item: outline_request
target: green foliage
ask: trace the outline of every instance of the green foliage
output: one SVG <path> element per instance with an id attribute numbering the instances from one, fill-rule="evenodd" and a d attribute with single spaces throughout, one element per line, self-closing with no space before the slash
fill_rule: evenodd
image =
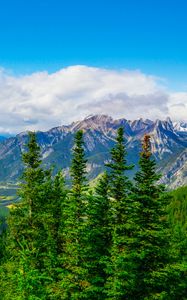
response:
<path id="1" fill-rule="evenodd" d="M 156 164 L 151 155 L 150 136 L 145 135 L 142 148 L 143 148 L 139 162 L 140 168 L 135 177 L 134 199 L 138 203 L 135 221 L 137 226 L 137 230 L 135 234 L 137 238 L 136 250 L 137 274 L 136 287 L 134 290 L 134 296 L 138 297 L 138 299 L 179 299 L 173 297 L 172 293 L 176 286 L 175 281 L 180 280 L 176 276 L 172 265 L 173 259 L 170 252 L 170 242 L 171 238 L 169 230 L 169 226 L 166 215 L 167 211 L 167 205 L 171 199 L 168 194 L 164 192 L 163 186 L 157 183 L 160 177 L 156 172 Z"/>
<path id="2" fill-rule="evenodd" d="M 117 205 L 121 205 L 121 200 L 124 200 L 124 196 L 126 199 L 126 196 L 131 186 L 131 184 L 125 172 L 132 169 L 134 167 L 132 166 L 127 166 L 126 156 L 127 154 L 125 149 L 124 136 L 123 138 L 124 133 L 123 128 L 119 128 L 117 132 L 116 144 L 115 146 L 111 151 L 111 161 L 105 165 L 110 168 L 110 193 L 112 198 L 113 196 L 116 205 L 115 214 L 116 220 L 118 212 L 120 215 L 120 209 Z"/>
<path id="3" fill-rule="evenodd" d="M 55 198 L 56 185 L 57 177 L 53 182 L 49 171 L 44 171 L 41 167 L 40 150 L 36 142 L 36 137 L 34 133 L 29 133 L 28 152 L 23 154 L 23 160 L 25 164 L 25 168 L 22 176 L 23 182 L 19 191 L 21 201 L 14 206 L 10 213 L 8 220 L 7 251 L 7 261 L 11 261 L 12 257 L 15 259 L 11 262 L 17 267 L 12 268 L 13 272 L 11 279 L 15 287 L 14 294 L 23 299 L 46 299 L 46 288 L 54 278 L 54 268 L 56 264 L 57 240 L 57 230 L 59 219 L 56 219 L 56 202 L 60 200 Z"/>
<path id="4" fill-rule="evenodd" d="M 172 201 L 168 207 L 168 219 L 170 224 L 171 234 L 171 249 L 173 260 L 177 262 L 175 269 L 175 289 L 174 293 L 178 298 L 182 299 L 186 299 L 187 289 L 187 231 L 187 187 L 181 187 L 176 190 L 171 192 Z M 177 286 L 178 283 L 178 288 Z"/>
<path id="5" fill-rule="evenodd" d="M 86 177 L 87 172 L 86 171 L 86 165 L 87 161 L 85 158 L 84 148 L 83 133 L 82 131 L 78 131 L 75 136 L 73 152 L 73 155 L 71 167 L 72 185 L 72 191 L 76 197 L 80 197 L 81 195 L 82 190 L 85 189 L 87 180 Z"/>
<path id="6" fill-rule="evenodd" d="M 169 220 L 169 221 L 171 225 L 172 232 L 173 246 L 174 254 L 179 258 L 181 262 L 184 261 L 187 263 L 187 187 L 181 187 L 176 190 L 172 192 L 171 191 L 172 200 L 168 208 Z"/>
<path id="7" fill-rule="evenodd" d="M 73 154 L 71 170 L 72 182 L 72 186 L 71 190 L 67 196 L 63 214 L 63 224 L 64 224 L 62 232 L 63 233 L 64 247 L 61 259 L 64 267 L 64 271 L 62 275 L 61 285 L 63 294 L 62 299 L 83 299 L 89 283 L 86 281 L 87 275 L 87 270 L 85 266 L 86 254 L 86 243 L 87 221 L 87 216 L 86 211 L 87 203 L 86 190 L 87 186 L 86 175 L 86 161 L 84 151 L 83 131 L 78 131 L 75 136 L 75 144 L 73 150 Z"/>
<path id="8" fill-rule="evenodd" d="M 53 300 L 77 300 L 81 299 L 92 300 L 133 300 L 137 299 L 148 300 L 158 299 L 175 300 L 185 300 L 187 292 L 186 276 L 187 222 L 186 216 L 187 202 L 187 188 L 181 188 L 169 194 L 165 191 L 163 186 L 158 184 L 159 176 L 156 172 L 155 162 L 152 158 L 150 148 L 150 137 L 146 135 L 144 141 L 139 163 L 139 170 L 135 177 L 134 183 L 130 182 L 127 173 L 133 167 L 127 165 L 123 133 L 123 128 L 118 128 L 116 143 L 111 152 L 111 158 L 107 166 L 107 172 L 100 176 L 92 191 L 87 184 L 86 160 L 84 150 L 83 132 L 79 131 L 75 134 L 71 170 L 72 187 L 66 188 L 62 171 L 52 178 L 52 170 L 45 171 L 41 166 L 41 154 L 34 133 L 29 133 L 28 151 L 23 154 L 24 168 L 21 187 L 19 191 L 20 201 L 12 207 L 8 216 L 5 207 L 0 210 L 1 227 L 0 242 L 0 299 L 7 300 L 35 300 L 40 299 Z M 5 221 L 9 224 L 6 230 Z"/>
<path id="9" fill-rule="evenodd" d="M 109 227 L 111 231 L 111 245 L 109 251 L 110 255 L 107 264 L 107 271 L 108 277 L 106 285 L 106 292 L 108 299 L 122 299 L 130 297 L 133 286 L 134 275 L 133 271 L 134 267 L 134 263 L 131 257 L 131 246 L 133 242 L 132 232 L 134 226 L 132 221 L 133 207 L 133 203 L 131 200 L 130 195 L 132 186 L 125 172 L 133 168 L 131 166 L 127 166 L 126 159 L 126 152 L 124 144 L 123 128 L 119 128 L 117 134 L 116 145 L 111 151 L 111 161 L 106 165 L 110 168 L 109 179 L 110 179 L 109 184 L 110 206 L 109 213 Z"/>
<path id="10" fill-rule="evenodd" d="M 93 300 L 100 299 L 104 299 L 104 287 L 106 280 L 107 276 L 106 271 L 106 261 L 109 255 L 109 251 L 111 240 L 111 236 L 109 226 L 109 195 L 108 197 L 109 180 L 108 176 L 105 172 L 100 178 L 94 190 L 94 193 L 89 196 L 88 212 L 89 220 L 88 218 L 87 249 L 87 259 L 88 277 L 88 281 L 90 285 L 87 294 L 87 299 Z"/>

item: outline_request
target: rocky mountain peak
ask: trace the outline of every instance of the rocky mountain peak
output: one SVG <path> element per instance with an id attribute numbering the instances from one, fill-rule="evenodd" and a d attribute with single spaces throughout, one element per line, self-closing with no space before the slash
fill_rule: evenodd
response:
<path id="1" fill-rule="evenodd" d="M 92 129 L 97 130 L 106 131 L 109 126 L 114 122 L 112 118 L 106 115 L 90 115 L 81 121 L 74 123 L 73 123 L 71 128 L 74 132 L 78 130 L 85 130 Z"/>
<path id="2" fill-rule="evenodd" d="M 187 132 L 187 123 L 183 122 L 175 122 L 174 125 L 174 129 L 178 132 Z"/>
<path id="3" fill-rule="evenodd" d="M 84 130 L 85 148 L 90 170 L 90 178 L 93 178 L 103 171 L 104 167 L 104 163 L 109 157 L 109 152 L 115 143 L 116 131 L 121 125 L 124 129 L 127 151 L 129 159 L 129 163 L 137 163 L 139 153 L 141 150 L 141 141 L 145 133 L 149 133 L 151 136 L 152 151 L 164 175 L 164 182 L 170 184 L 171 180 L 175 181 L 174 177 L 181 173 L 183 181 L 186 174 L 183 167 L 185 163 L 183 157 L 186 157 L 187 141 L 187 123 L 183 122 L 179 123 L 173 123 L 170 119 L 153 121 L 141 118 L 136 120 L 131 121 L 124 118 L 115 120 L 109 116 L 105 115 L 90 115 L 84 119 L 65 126 L 61 126 L 53 128 L 45 132 L 37 131 L 37 140 L 42 150 L 43 164 L 48 168 L 52 164 L 57 166 L 56 169 L 63 168 L 65 173 L 68 174 L 71 158 L 71 151 L 73 143 L 74 135 L 77 130 Z M 15 137 L 11 137 L 0 143 L 0 181 L 16 181 L 21 173 L 23 167 L 21 159 L 21 152 L 23 152 L 28 138 L 28 132 L 23 132 Z"/>

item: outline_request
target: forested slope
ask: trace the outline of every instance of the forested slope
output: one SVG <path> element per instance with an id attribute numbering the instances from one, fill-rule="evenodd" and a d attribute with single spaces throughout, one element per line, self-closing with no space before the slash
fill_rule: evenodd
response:
<path id="1" fill-rule="evenodd" d="M 84 138 L 83 131 L 79 131 L 75 134 L 70 171 L 71 185 L 67 187 L 62 169 L 57 175 L 52 176 L 52 170 L 42 168 L 41 150 L 37 143 L 37 139 L 35 133 L 30 133 L 27 148 L 22 157 L 25 166 L 19 191 L 20 201 L 11 208 L 9 216 L 3 215 L 2 221 L 6 220 L 8 226 L 1 227 L 0 244 L 0 300 L 37 300 L 41 299 L 72 300 L 86 299 L 91 300 L 157 300 L 186 300 L 187 291 L 186 224 L 186 188 L 182 188 L 173 192 L 168 193 L 163 185 L 159 184 L 160 174 L 157 173 L 156 163 L 152 156 L 150 138 L 149 134 L 144 136 L 139 161 L 139 168 L 134 177 L 134 181 L 129 180 L 128 173 L 134 166 L 128 163 L 123 128 L 119 127 L 117 131 L 116 139 L 109 154 L 110 158 L 105 165 L 105 172 L 99 179 L 95 187 L 90 187 L 87 179 L 88 175 L 87 160 L 85 155 Z"/>

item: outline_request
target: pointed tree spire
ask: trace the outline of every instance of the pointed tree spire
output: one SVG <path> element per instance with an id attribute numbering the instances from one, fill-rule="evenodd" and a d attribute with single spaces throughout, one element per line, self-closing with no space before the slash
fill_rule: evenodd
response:
<path id="1" fill-rule="evenodd" d="M 169 250 L 170 239 L 166 214 L 167 214 L 166 207 L 169 200 L 167 193 L 164 193 L 164 186 L 157 184 L 160 177 L 156 170 L 156 163 L 152 156 L 151 149 L 150 135 L 146 134 L 143 139 L 142 148 L 140 155 L 139 165 L 140 169 L 136 174 L 134 179 L 135 181 L 135 189 L 134 200 L 137 204 L 137 212 L 134 220 L 137 226 L 135 235 L 137 238 L 135 259 L 137 263 L 137 269 L 136 274 L 137 278 L 136 282 L 136 286 L 134 290 L 134 295 L 139 299 L 156 299 L 166 297 L 166 299 L 171 299 L 168 293 L 168 275 L 170 259 Z"/>
<path id="2" fill-rule="evenodd" d="M 144 156 L 148 159 L 151 157 L 151 141 L 150 143 L 151 136 L 149 134 L 145 134 L 143 140 L 142 146 L 142 150 L 141 155 Z"/>
<path id="3" fill-rule="evenodd" d="M 85 291 L 88 285 L 87 278 L 87 268 L 85 267 L 86 245 L 87 217 L 86 212 L 87 204 L 86 187 L 87 189 L 86 168 L 86 162 L 84 148 L 83 131 L 78 131 L 75 135 L 71 168 L 72 186 L 67 198 L 66 204 L 64 208 L 64 228 L 63 232 L 64 244 L 64 250 L 62 254 L 62 259 L 65 272 L 61 282 L 63 288 L 62 292 L 64 296 L 64 299 L 81 299 L 85 296 Z"/>
<path id="4" fill-rule="evenodd" d="M 37 143 L 36 139 L 36 135 L 35 133 L 30 131 L 28 134 L 29 140 L 28 139 L 27 149 L 28 151 L 24 153 L 23 152 L 22 158 L 25 165 L 28 168 L 36 169 L 37 168 L 41 165 L 41 154 L 39 145 Z"/>
<path id="5" fill-rule="evenodd" d="M 130 299 L 130 292 L 132 288 L 133 280 L 134 276 L 133 271 L 133 261 L 131 258 L 132 232 L 133 224 L 131 215 L 133 210 L 130 195 L 132 185 L 128 178 L 126 172 L 134 167 L 127 165 L 125 144 L 124 137 L 124 132 L 123 128 L 119 128 L 117 132 L 116 144 L 111 151 L 111 162 L 106 165 L 110 168 L 109 175 L 109 184 L 110 206 L 109 212 L 111 236 L 111 243 L 109 253 L 109 258 L 106 269 L 108 274 L 108 278 L 105 286 L 106 288 L 107 299 L 113 299 L 117 300 L 126 299 Z"/>
<path id="6" fill-rule="evenodd" d="M 48 213 L 48 206 L 51 195 L 51 185 L 50 172 L 44 171 L 41 167 L 41 159 L 40 148 L 37 143 L 35 133 L 29 132 L 29 138 L 27 146 L 27 151 L 23 155 L 23 160 L 25 167 L 22 178 L 22 183 L 19 191 L 20 201 L 14 205 L 14 208 L 10 211 L 10 215 L 8 219 L 8 233 L 7 248 L 9 255 L 14 261 L 16 268 L 15 274 L 12 274 L 13 285 L 17 287 L 14 296 L 21 299 L 38 298 L 42 299 L 47 297 L 45 287 L 50 281 L 51 271 L 50 267 L 52 264 L 49 257 L 51 255 L 52 243 L 49 243 L 50 234 L 50 230 L 49 226 L 52 220 L 50 220 Z"/>
<path id="7" fill-rule="evenodd" d="M 78 196 L 80 196 L 82 191 L 83 191 L 87 184 L 86 173 L 87 175 L 86 169 L 86 165 L 87 161 L 85 158 L 84 144 L 83 135 L 83 131 L 81 130 L 75 134 L 73 151 L 73 155 L 71 167 L 70 171 L 72 179 L 72 191 Z"/>

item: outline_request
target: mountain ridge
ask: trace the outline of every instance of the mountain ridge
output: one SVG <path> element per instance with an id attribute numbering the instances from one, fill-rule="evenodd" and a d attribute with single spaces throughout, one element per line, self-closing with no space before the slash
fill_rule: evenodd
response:
<path id="1" fill-rule="evenodd" d="M 162 181 L 172 188 L 187 183 L 187 164 L 185 160 L 187 149 L 187 123 L 183 122 L 178 123 L 172 122 L 170 118 L 163 120 L 156 120 L 154 121 L 147 119 L 128 120 L 124 118 L 114 119 L 107 115 L 91 115 L 80 121 L 74 122 L 69 125 L 63 125 L 52 128 L 47 131 L 37 131 L 36 133 L 38 142 L 41 148 L 43 164 L 47 168 L 55 164 L 54 172 L 63 167 L 66 176 L 69 177 L 69 169 L 71 158 L 71 150 L 73 146 L 73 140 L 75 132 L 79 130 L 84 130 L 85 150 L 88 161 L 89 178 L 92 179 L 104 170 L 104 164 L 109 158 L 109 154 L 110 148 L 114 146 L 117 129 L 122 126 L 124 129 L 124 135 L 128 154 L 127 158 L 128 162 L 137 164 L 139 153 L 141 150 L 141 141 L 145 133 L 151 134 L 151 143 L 152 151 L 158 165 L 158 170 L 162 172 Z M 26 150 L 25 145 L 28 139 L 28 132 L 24 132 L 0 142 L 0 181 L 17 181 L 23 169 L 23 165 L 21 159 L 21 153 Z"/>

